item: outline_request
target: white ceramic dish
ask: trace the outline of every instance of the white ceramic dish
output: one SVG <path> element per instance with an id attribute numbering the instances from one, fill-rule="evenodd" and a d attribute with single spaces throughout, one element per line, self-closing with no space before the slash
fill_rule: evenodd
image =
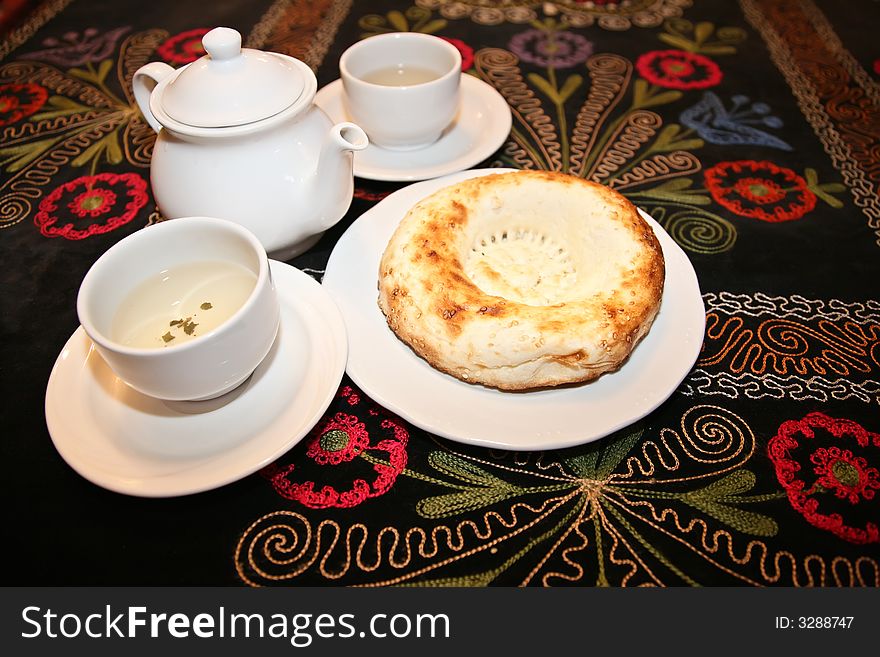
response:
<path id="1" fill-rule="evenodd" d="M 272 281 L 268 256 L 255 235 L 235 222 L 209 217 L 187 217 L 165 222 L 135 232 L 113 245 L 93 263 L 80 285 L 77 300 L 77 314 L 82 327 L 105 362 L 117 376 L 142 393 L 164 400 L 202 400 L 217 397 L 234 389 L 251 374 L 273 346 L 280 320 L 280 305 Z M 208 283 L 219 274 L 202 271 L 182 290 L 174 283 L 186 275 L 182 272 L 210 261 L 224 263 L 243 276 L 238 304 L 225 296 L 224 291 L 237 288 L 227 276 L 218 287 Z M 148 347 L 119 340 L 119 315 L 134 317 L 134 323 L 127 324 L 130 338 L 132 327 L 150 331 Z M 201 337 L 188 341 L 182 326 L 172 327 L 171 321 L 189 316 L 196 321 L 190 329 Z M 132 301 L 148 299 L 149 314 L 131 311 Z M 220 325 L 208 330 L 211 313 L 227 313 Z M 210 300 L 218 307 L 206 312 L 194 304 Z M 165 347 L 156 349 L 164 332 L 169 339 Z"/>
<path id="2" fill-rule="evenodd" d="M 62 457 L 83 477 L 112 491 L 146 497 L 167 497 L 201 492 L 238 480 L 276 459 L 302 439 L 316 424 L 333 399 L 343 375 L 347 352 L 343 321 L 336 305 L 322 287 L 308 275 L 282 262 L 270 262 L 281 306 L 281 323 L 275 344 L 252 376 L 237 389 L 218 399 L 200 402 L 163 402 L 136 392 L 114 376 L 81 328 L 72 335 L 56 361 L 48 382 L 45 405 L 46 420 L 52 440 Z"/>
<path id="3" fill-rule="evenodd" d="M 435 142 L 450 125 L 458 113 L 462 75 L 462 58 L 459 50 L 450 42 L 434 35 L 416 32 L 389 32 L 362 39 L 349 46 L 339 58 L 339 73 L 343 84 L 346 109 L 356 124 L 367 132 L 371 143 L 382 148 L 397 150 L 421 149 Z"/>
<path id="4" fill-rule="evenodd" d="M 163 62 L 149 62 L 135 71 L 132 81 L 132 92 L 148 125 L 157 133 L 150 161 L 151 195 L 162 215 L 169 219 L 190 216 L 212 216 L 238 222 L 255 234 L 273 259 L 288 260 L 312 247 L 324 232 L 339 221 L 349 210 L 354 182 L 350 152 L 366 148 L 368 139 L 362 129 L 348 121 L 335 124 L 313 103 L 318 81 L 308 64 L 283 54 L 241 48 L 241 35 L 230 28 L 214 28 L 202 39 L 207 54 L 177 70 Z"/>
<path id="5" fill-rule="evenodd" d="M 660 240 L 666 262 L 666 283 L 661 308 L 650 332 L 620 369 L 589 384 L 523 393 L 511 393 L 465 383 L 432 368 L 393 334 L 377 304 L 377 278 L 380 258 L 395 227 L 414 203 L 442 187 L 467 178 L 506 171 L 502 169 L 482 169 L 414 184 L 390 195 L 354 222 L 339 240 L 330 257 L 322 283 L 336 299 L 348 327 L 349 353 L 347 373 L 368 396 L 418 427 L 451 440 L 485 447 L 518 450 L 539 450 L 565 448 L 597 440 L 644 417 L 667 399 L 689 372 L 701 349 L 706 314 L 695 273 L 686 255 L 654 220 L 642 212 Z"/>
<path id="6" fill-rule="evenodd" d="M 490 85 L 470 75 L 463 75 L 461 81 L 461 105 L 457 118 L 438 140 L 426 148 L 410 151 L 386 150 L 371 144 L 354 155 L 354 175 L 362 178 L 383 181 L 415 181 L 431 179 L 467 169 L 485 160 L 504 144 L 510 132 L 512 121 L 510 109 L 505 99 Z M 341 80 L 337 80 L 319 89 L 314 102 L 335 121 L 348 121 L 342 98 L 344 92 Z"/>

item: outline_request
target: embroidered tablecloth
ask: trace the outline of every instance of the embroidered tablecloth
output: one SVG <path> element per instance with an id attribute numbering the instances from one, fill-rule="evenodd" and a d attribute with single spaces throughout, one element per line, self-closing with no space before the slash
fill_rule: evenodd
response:
<path id="1" fill-rule="evenodd" d="M 0 46 L 0 246 L 2 253 L 3 478 L 7 584 L 130 584 L 580 586 L 705 585 L 876 586 L 880 580 L 880 297 L 880 51 L 871 26 L 880 25 L 879 3 L 820 0 L 627 0 L 623 2 L 430 0 L 271 0 L 201 4 L 160 0 L 148 3 L 54 0 L 38 5 Z M 440 439 L 392 415 L 345 377 L 326 415 L 303 441 L 264 470 L 216 490 L 174 499 L 144 499 L 111 493 L 81 478 L 58 456 L 46 428 L 43 405 L 48 374 L 76 324 L 75 293 L 90 264 L 116 241 L 160 219 L 150 188 L 149 166 L 154 137 L 132 99 L 131 74 L 149 60 L 180 66 L 202 55 L 200 37 L 217 24 L 237 28 L 248 46 L 290 54 L 313 66 L 321 86 L 338 78 L 338 57 L 349 44 L 373 34 L 413 30 L 447 38 L 461 51 L 464 71 L 495 87 L 513 109 L 513 127 L 507 142 L 481 166 L 563 171 L 608 185 L 650 213 L 685 251 L 698 274 L 706 311 L 705 342 L 695 367 L 666 403 L 645 418 L 600 441 L 561 451 L 497 452 Z M 352 221 L 402 184 L 358 180 L 349 214 L 312 249 L 290 263 L 320 280 L 334 243 Z"/>

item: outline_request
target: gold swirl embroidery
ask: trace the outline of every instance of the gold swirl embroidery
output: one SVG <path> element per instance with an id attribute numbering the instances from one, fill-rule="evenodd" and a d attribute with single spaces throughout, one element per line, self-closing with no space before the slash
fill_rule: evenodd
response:
<path id="1" fill-rule="evenodd" d="M 679 479 L 663 478 L 663 483 L 690 481 L 726 473 L 743 466 L 755 452 L 754 436 L 748 424 L 738 416 L 721 407 L 709 405 L 691 407 L 681 418 L 680 431 L 664 428 L 659 433 L 659 445 L 653 438 L 641 441 L 640 454 L 632 454 L 625 460 L 626 472 L 610 475 L 609 481 L 622 484 L 632 480 L 639 483 L 659 481 L 654 475 L 664 472 L 675 472 L 679 467 L 679 452 L 693 462 L 709 466 L 703 473 Z"/>
<path id="2" fill-rule="evenodd" d="M 538 507 L 519 502 L 510 505 L 506 516 L 494 511 L 486 513 L 479 524 L 470 520 L 462 521 L 453 527 L 440 525 L 428 531 L 420 527 L 411 528 L 403 532 L 394 527 L 385 527 L 378 532 L 370 545 L 371 529 L 360 523 L 353 524 L 343 534 L 342 526 L 331 520 L 322 520 L 314 530 L 304 515 L 284 510 L 268 514 L 257 520 L 245 531 L 236 548 L 235 561 L 238 574 L 249 585 L 259 584 L 253 577 L 266 581 L 275 581 L 295 578 L 316 564 L 318 572 L 327 579 L 338 580 L 355 570 L 369 574 L 387 562 L 390 567 L 401 570 L 413 565 L 414 561 L 438 559 L 436 563 L 419 567 L 391 581 L 377 582 L 372 585 L 397 584 L 442 567 L 461 558 L 492 550 L 498 544 L 522 534 L 558 509 L 571 498 L 570 495 L 547 499 Z M 476 547 L 467 549 L 468 541 L 474 539 L 479 543 Z M 297 546 L 302 546 L 292 557 L 284 557 Z M 521 523 L 520 514 L 529 514 L 530 520 Z M 276 573 L 266 570 L 270 567 L 280 567 Z M 327 567 L 330 562 L 338 564 L 334 570 Z M 342 555 L 335 554 L 338 546 L 343 551 Z"/>
<path id="3" fill-rule="evenodd" d="M 301 0 L 276 0 L 267 10 L 250 32 L 245 41 L 247 47 L 278 52 L 300 59 L 315 70 L 319 67 L 331 45 L 341 24 L 348 14 L 353 4 L 352 0 L 323 0 L 308 2 Z"/>
<path id="4" fill-rule="evenodd" d="M 122 85 L 125 98 L 133 108 L 136 104 L 132 88 L 132 79 L 138 68 L 151 58 L 156 48 L 169 36 L 166 30 L 151 30 L 125 38 L 121 50 L 121 55 L 117 64 L 118 77 Z M 127 161 L 136 166 L 149 167 L 156 135 L 139 112 L 125 125 L 123 141 Z"/>
<path id="5" fill-rule="evenodd" d="M 880 87 L 861 66 L 858 61 L 843 45 L 840 39 L 836 34 L 828 20 L 811 0 L 801 0 L 800 6 L 809 19 L 811 25 L 816 31 L 825 47 L 833 53 L 838 62 L 848 74 L 871 99 L 874 104 L 880 106 Z"/>
<path id="6" fill-rule="evenodd" d="M 724 291 L 704 294 L 709 330 L 706 336 L 701 363 L 691 374 L 680 392 L 688 396 L 719 395 L 733 399 L 745 396 L 751 399 L 786 398 L 826 403 L 832 400 L 854 400 L 869 404 L 880 404 L 880 383 L 875 373 L 880 367 L 880 340 L 876 339 L 880 316 L 880 304 L 874 300 L 863 302 L 844 302 L 838 299 L 808 299 L 796 294 L 790 297 L 772 296 L 763 293 L 739 294 Z M 782 363 L 778 358 L 764 360 L 763 351 L 765 343 L 792 359 L 783 375 L 772 371 Z M 819 361 L 828 371 L 826 376 L 819 375 L 809 360 L 821 355 L 828 342 L 843 354 L 843 358 L 830 351 L 825 357 L 827 361 Z M 763 324 L 765 336 L 759 340 L 758 329 L 766 319 L 783 324 Z M 792 325 L 810 327 L 811 333 L 790 330 Z"/>
<path id="7" fill-rule="evenodd" d="M 772 59 L 789 84 L 805 117 L 819 138 L 835 167 L 840 171 L 857 207 L 861 209 L 876 237 L 875 244 L 880 245 L 880 155 L 873 146 L 880 138 L 878 115 L 880 111 L 858 86 L 865 76 L 857 76 L 854 83 L 846 71 L 846 64 L 839 64 L 840 55 L 829 51 L 825 40 L 818 37 L 811 23 L 823 22 L 817 9 L 809 10 L 810 20 L 800 5 L 787 2 L 762 5 L 754 0 L 740 0 L 744 15 L 765 41 Z M 832 29 L 826 24 L 823 29 L 827 36 Z M 840 111 L 846 105 L 847 111 Z"/>
<path id="8" fill-rule="evenodd" d="M 755 326 L 747 325 L 746 318 L 741 316 L 725 317 L 717 312 L 708 312 L 704 353 L 698 361 L 698 367 L 722 366 L 734 373 L 747 372 L 759 375 L 769 371 L 779 375 L 794 373 L 803 376 L 833 373 L 840 376 L 849 376 L 857 372 L 867 375 L 880 371 L 878 360 L 880 352 L 880 323 L 859 324 L 849 321 L 838 322 L 822 319 L 813 323 L 784 319 L 767 319 Z"/>
<path id="9" fill-rule="evenodd" d="M 354 0 L 333 0 L 330 6 L 320 19 L 319 25 L 313 34 L 308 47 L 302 58 L 305 63 L 316 70 L 321 64 L 334 41 L 338 29 L 350 11 Z M 301 3 L 305 4 L 315 4 L 313 3 Z"/>
<path id="10" fill-rule="evenodd" d="M 11 193 L 0 196 L 0 229 L 9 227 L 19 222 L 25 217 L 29 216 L 32 210 L 31 200 L 26 194 L 18 193 Z"/>
<path id="11" fill-rule="evenodd" d="M 84 152 L 89 146 L 114 130 L 119 124 L 119 120 L 115 120 L 96 124 L 83 128 L 71 136 L 59 138 L 57 146 L 7 179 L 0 187 L 0 228 L 7 228 L 17 223 L 29 215 L 32 209 L 31 200 L 35 200 L 41 196 L 41 187 L 51 182 L 56 174 L 72 160 Z M 65 128 L 70 122 L 65 122 Z"/>
<path id="12" fill-rule="evenodd" d="M 626 30 L 633 26 L 642 28 L 659 26 L 666 17 L 681 15 L 683 8 L 690 6 L 692 0 L 630 0 L 618 3 L 585 3 L 574 0 L 558 0 L 552 3 L 545 3 L 540 0 L 506 0 L 502 3 L 490 3 L 483 0 L 415 0 L 418 6 L 439 11 L 444 18 L 456 20 L 469 17 L 474 22 L 483 25 L 498 25 L 505 22 L 516 23 L 527 23 L 536 19 L 538 8 L 543 8 L 545 12 L 561 13 L 572 27 L 579 28 L 597 24 L 604 29 L 616 31 Z"/>
<path id="13" fill-rule="evenodd" d="M 604 123 L 605 119 L 619 103 L 628 87 L 632 71 L 632 64 L 626 59 L 614 54 L 603 54 L 591 57 L 587 63 L 591 83 L 587 98 L 577 114 L 572 131 L 571 143 L 570 172 L 576 175 L 584 177 L 586 158 L 598 136 L 598 128 Z"/>
<path id="14" fill-rule="evenodd" d="M 662 125 L 662 119 L 654 112 L 646 110 L 637 110 L 631 112 L 626 116 L 626 120 L 613 132 L 608 141 L 599 154 L 592 171 L 588 172 L 587 177 L 596 182 L 601 182 L 610 176 L 633 158 L 643 145 L 651 139 Z"/>
<path id="15" fill-rule="evenodd" d="M 562 159 L 559 140 L 555 124 L 544 110 L 540 101 L 525 82 L 519 67 L 519 59 L 511 52 L 496 48 L 485 48 L 475 54 L 475 66 L 479 77 L 491 84 L 502 94 L 511 106 L 515 124 L 511 134 L 516 147 L 515 152 L 531 152 L 532 157 L 546 164 L 545 169 L 557 171 L 562 169 Z M 534 152 L 535 145 L 539 151 Z"/>
<path id="16" fill-rule="evenodd" d="M 50 92 L 50 103 L 57 102 L 53 110 L 48 106 L 29 121 L 8 127 L 1 132 L 6 177 L 0 185 L 0 228 L 7 228 L 31 214 L 34 201 L 42 195 L 44 186 L 51 184 L 63 167 L 84 167 L 90 162 L 92 174 L 101 159 L 117 164 L 124 159 L 134 166 L 148 167 L 155 135 L 142 118 L 133 97 L 130 81 L 135 70 L 150 59 L 155 49 L 167 36 L 167 31 L 150 30 L 126 38 L 120 47 L 115 69 L 117 81 L 124 93 L 120 99 L 107 85 L 102 73 L 100 78 L 80 79 L 75 70 L 67 74 L 48 64 L 23 60 L 11 62 L 0 67 L 0 83 L 28 81 L 45 87 Z"/>
<path id="17" fill-rule="evenodd" d="M 263 516 L 245 530 L 235 550 L 235 566 L 243 582 L 256 585 L 288 582 L 307 574 L 354 586 L 413 585 L 487 585 L 506 573 L 523 585 L 579 582 L 628 586 L 702 583 L 693 573 L 709 567 L 733 583 L 812 585 L 877 584 L 880 571 L 874 558 L 810 555 L 799 558 L 787 550 L 772 551 L 760 537 L 776 535 L 777 522 L 752 506 L 785 498 L 783 491 L 753 493 L 758 478 L 745 468 L 755 450 L 755 434 L 741 417 L 719 406 L 693 406 L 683 414 L 678 428 L 665 427 L 644 438 L 640 429 L 578 451 L 539 456 L 517 455 L 506 463 L 501 455 L 479 458 L 439 446 L 428 460 L 443 464 L 438 476 L 406 471 L 400 474 L 436 484 L 441 488 L 430 507 L 438 510 L 442 499 L 465 501 L 468 489 L 476 496 L 446 516 L 459 516 L 458 522 L 405 529 L 387 525 L 375 530 L 357 521 L 347 527 L 326 517 L 314 527 L 304 513 L 281 511 Z M 518 498 L 500 503 L 486 493 L 487 486 L 521 493 Z M 671 542 L 680 548 L 673 560 L 659 546 Z M 690 475 L 675 477 L 683 461 L 688 461 Z M 388 567 L 397 573 L 377 579 L 373 575 Z M 539 486 L 522 484 L 532 477 Z"/>
<path id="18" fill-rule="evenodd" d="M 725 219 L 696 206 L 685 206 L 681 209 L 674 203 L 667 206 L 650 204 L 642 200 L 643 195 L 633 194 L 631 198 L 660 223 L 673 239 L 684 248 L 695 253 L 711 254 L 724 252 L 732 248 L 736 241 L 737 235 L 736 230 L 732 223 Z"/>
<path id="19" fill-rule="evenodd" d="M 701 163 L 697 157 L 685 151 L 674 151 L 670 153 L 658 153 L 642 161 L 630 170 L 609 182 L 610 186 L 618 191 L 641 184 L 649 180 L 655 182 L 670 178 L 697 173 L 702 169 Z"/>
<path id="20" fill-rule="evenodd" d="M 658 511 L 652 502 L 640 500 L 629 504 L 635 508 L 645 508 L 650 514 L 646 517 L 629 510 L 632 516 L 644 522 L 669 538 L 688 548 L 696 555 L 739 581 L 753 585 L 768 584 L 786 584 L 799 587 L 827 586 L 832 583 L 837 586 L 880 586 L 880 565 L 872 558 L 863 556 L 855 558 L 854 562 L 845 557 L 835 556 L 830 558 L 833 565 L 831 581 L 828 577 L 829 567 L 825 557 L 813 553 L 799 559 L 787 549 L 775 553 L 761 540 L 750 540 L 740 552 L 735 549 L 736 541 L 731 532 L 724 530 L 711 531 L 706 521 L 701 518 L 692 518 L 684 523 L 676 510 L 669 508 Z M 751 566 L 755 571 L 752 575 L 737 572 L 736 568 Z M 842 567 L 850 577 L 844 578 L 837 574 Z M 698 540 L 697 544 L 686 541 L 693 533 Z M 715 555 L 728 559 L 731 565 L 724 565 Z M 672 527 L 663 527 L 664 523 Z"/>
<path id="21" fill-rule="evenodd" d="M 16 48 L 31 38 L 36 32 L 40 28 L 70 4 L 74 0 L 49 0 L 38 5 L 29 15 L 25 22 L 8 34 L 0 44 L 0 60 L 6 57 Z"/>
<path id="22" fill-rule="evenodd" d="M 45 87 L 53 93 L 77 100 L 86 105 L 91 109 L 114 109 L 115 105 L 106 95 L 94 87 L 76 78 L 69 76 L 50 65 L 38 62 L 24 61 L 17 60 L 4 65 L 0 69 L 0 84 L 22 82 L 31 82 Z M 7 138 L 8 127 L 4 132 L 4 142 Z"/>

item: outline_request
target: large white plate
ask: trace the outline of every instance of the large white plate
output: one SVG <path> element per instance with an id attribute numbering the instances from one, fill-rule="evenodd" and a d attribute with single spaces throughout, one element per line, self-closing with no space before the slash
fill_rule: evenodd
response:
<path id="1" fill-rule="evenodd" d="M 436 142 L 422 149 L 410 151 L 396 151 L 384 149 L 372 144 L 365 149 L 354 154 L 354 174 L 360 178 L 383 181 L 415 181 L 429 179 L 464 170 L 476 165 L 488 158 L 505 142 L 510 132 L 512 121 L 510 108 L 506 101 L 492 86 L 470 75 L 463 75 L 461 82 L 461 100 L 459 112 L 455 120 Z M 335 122 L 349 121 L 343 102 L 344 91 L 341 80 L 337 80 L 318 90 L 315 101 Z"/>
<path id="2" fill-rule="evenodd" d="M 462 382 L 433 368 L 393 334 L 377 304 L 377 283 L 380 258 L 394 229 L 414 202 L 445 186 L 468 178 L 506 171 L 499 169 L 473 170 L 412 185 L 392 194 L 356 220 L 342 236 L 330 256 L 323 283 L 337 301 L 348 327 L 349 351 L 347 373 L 368 396 L 420 428 L 452 440 L 487 447 L 517 450 L 537 450 L 563 448 L 593 441 L 630 424 L 651 412 L 670 396 L 690 370 L 699 353 L 703 339 L 705 313 L 696 275 L 686 255 L 654 220 L 642 213 L 657 234 L 666 260 L 665 289 L 661 307 L 652 328 L 621 369 L 584 385 L 522 393 L 505 392 Z"/>
<path id="3" fill-rule="evenodd" d="M 271 270 L 281 302 L 281 321 L 278 336 L 268 356 L 242 386 L 218 399 L 204 402 L 165 402 L 139 394 L 118 379 L 100 357 L 81 327 L 73 334 L 58 357 L 49 379 L 45 404 L 46 422 L 53 441 L 61 456 L 83 477 L 110 490 L 138 496 L 159 497 L 183 495 L 207 490 L 238 480 L 274 460 L 302 439 L 320 419 L 334 397 L 343 376 L 347 352 L 344 323 L 336 305 L 324 289 L 308 275 L 284 263 L 271 261 Z"/>

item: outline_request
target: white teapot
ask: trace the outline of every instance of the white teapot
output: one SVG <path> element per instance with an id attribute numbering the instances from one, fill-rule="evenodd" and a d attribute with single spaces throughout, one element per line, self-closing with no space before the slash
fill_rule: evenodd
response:
<path id="1" fill-rule="evenodd" d="M 151 161 L 151 186 L 160 212 L 169 219 L 198 215 L 224 218 L 241 224 L 257 236 L 271 257 L 285 260 L 306 251 L 349 210 L 353 191 L 352 152 L 368 146 L 367 136 L 358 126 L 346 122 L 335 125 L 313 101 L 317 88 L 316 75 L 302 62 L 286 55 L 241 48 L 241 35 L 233 29 L 218 27 L 203 36 L 206 56 L 178 70 L 158 61 L 142 66 L 132 78 L 135 97 L 149 125 L 158 133 Z"/>

